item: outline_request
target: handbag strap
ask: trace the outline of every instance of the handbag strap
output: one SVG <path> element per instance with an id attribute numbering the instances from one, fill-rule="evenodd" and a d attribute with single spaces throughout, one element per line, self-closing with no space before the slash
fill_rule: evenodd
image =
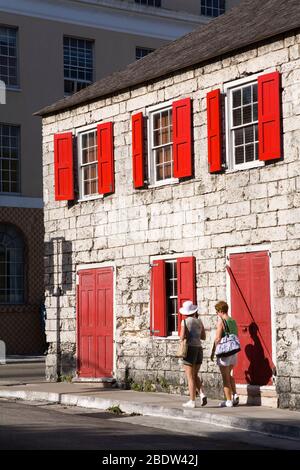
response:
<path id="1" fill-rule="evenodd" d="M 226 321 L 227 320 L 224 320 L 223 318 L 221 319 L 224 327 L 224 331 L 226 336 L 229 336 L 230 334 L 230 330 Z"/>

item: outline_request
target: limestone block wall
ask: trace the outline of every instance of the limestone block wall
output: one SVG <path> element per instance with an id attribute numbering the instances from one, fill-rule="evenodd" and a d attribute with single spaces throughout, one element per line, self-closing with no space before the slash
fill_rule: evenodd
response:
<path id="1" fill-rule="evenodd" d="M 186 389 L 183 372 L 174 355 L 177 345 L 176 340 L 151 338 L 149 333 L 150 319 L 149 307 L 150 263 L 153 257 L 174 253 L 179 256 L 195 256 L 197 261 L 197 297 L 203 321 L 208 331 L 202 368 L 203 377 L 212 395 L 220 389 L 220 377 L 216 365 L 210 362 L 209 357 L 215 325 L 214 305 L 217 300 L 226 298 L 226 248 L 268 244 L 272 257 L 272 293 L 277 375 L 276 383 L 280 407 L 300 407 L 300 352 L 299 331 L 300 285 L 299 281 L 300 241 L 300 170 L 299 159 L 300 135 L 300 34 L 286 36 L 200 67 L 194 68 L 107 98 L 43 119 L 43 166 L 44 176 L 46 265 L 47 340 L 50 344 L 47 366 L 48 378 L 56 378 L 58 365 L 64 372 L 75 371 L 76 339 L 76 273 L 78 266 L 87 263 L 115 263 L 115 377 L 121 381 L 128 377 L 137 382 L 143 380 L 158 384 L 171 384 L 171 390 Z M 223 88 L 224 83 L 258 73 L 266 73 L 279 70 L 282 78 L 283 141 L 284 159 L 259 168 L 215 175 L 208 173 L 207 158 L 206 93 L 215 88 Z M 149 106 L 190 96 L 193 105 L 194 161 L 194 177 L 187 181 L 150 189 L 134 190 L 132 182 L 131 133 L 131 115 L 140 111 L 145 114 Z M 115 194 L 91 201 L 55 202 L 54 196 L 53 134 L 57 132 L 74 131 L 80 127 L 102 121 L 114 121 Z M 56 347 L 62 352 L 62 364 L 56 364 Z M 62 288 L 61 296 L 57 296 L 57 285 Z"/>

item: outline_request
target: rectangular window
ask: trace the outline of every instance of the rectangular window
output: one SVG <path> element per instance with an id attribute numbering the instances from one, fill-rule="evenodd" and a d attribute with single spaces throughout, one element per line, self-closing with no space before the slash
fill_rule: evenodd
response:
<path id="1" fill-rule="evenodd" d="M 96 129 L 79 134 L 79 169 L 80 191 L 80 198 L 86 198 L 98 194 L 98 167 L 97 144 L 97 133 Z"/>
<path id="2" fill-rule="evenodd" d="M 166 261 L 166 289 L 167 311 L 167 332 L 168 336 L 174 335 L 178 335 L 178 308 L 177 279 L 177 263 L 174 259 L 174 261 Z"/>
<path id="3" fill-rule="evenodd" d="M 0 26 L 0 79 L 5 83 L 7 87 L 18 87 L 18 78 L 17 55 L 17 29 L 8 27 Z"/>
<path id="4" fill-rule="evenodd" d="M 136 60 L 138 60 L 144 57 L 154 51 L 155 49 L 140 47 L 136 47 Z"/>
<path id="5" fill-rule="evenodd" d="M 161 7 L 161 0 L 135 0 L 135 4 L 136 3 L 143 5 L 151 6 L 156 7 Z"/>
<path id="6" fill-rule="evenodd" d="M 19 182 L 19 172 L 20 150 L 20 127 L 6 124 L 0 124 L 0 193 L 17 193 L 20 191 Z"/>
<path id="7" fill-rule="evenodd" d="M 225 12 L 225 0 L 201 0 L 201 14 L 206 16 L 215 17 L 219 16 Z"/>
<path id="8" fill-rule="evenodd" d="M 150 179 L 153 184 L 173 179 L 174 173 L 173 148 L 173 134 L 172 111 L 172 107 L 166 107 L 166 108 L 151 112 L 149 116 L 150 118 L 149 125 L 150 123 L 150 169 L 151 175 Z"/>
<path id="9" fill-rule="evenodd" d="M 93 82 L 93 66 L 94 68 L 93 49 L 94 43 L 93 41 L 70 37 L 64 37 L 64 91 L 67 96 L 82 89 L 89 85 Z"/>
<path id="10" fill-rule="evenodd" d="M 257 81 L 251 83 L 247 83 L 241 86 L 233 87 L 228 90 L 228 126 L 229 136 L 228 134 L 229 144 L 228 169 L 241 169 L 248 168 L 259 165 L 258 156 L 258 110 Z"/>

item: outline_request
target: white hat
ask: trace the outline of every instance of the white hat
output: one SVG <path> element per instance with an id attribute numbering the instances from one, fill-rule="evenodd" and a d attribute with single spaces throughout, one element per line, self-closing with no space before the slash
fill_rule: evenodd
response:
<path id="1" fill-rule="evenodd" d="M 179 310 L 179 312 L 183 315 L 191 315 L 195 313 L 198 309 L 197 305 L 193 305 L 193 302 L 189 300 L 184 302 L 183 301 L 183 305 Z"/>

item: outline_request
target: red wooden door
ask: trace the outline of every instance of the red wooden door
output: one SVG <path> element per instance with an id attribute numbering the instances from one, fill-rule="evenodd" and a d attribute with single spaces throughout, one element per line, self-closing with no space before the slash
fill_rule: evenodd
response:
<path id="1" fill-rule="evenodd" d="M 99 378 L 100 377 L 112 377 L 113 369 L 113 272 L 112 268 L 103 268 L 99 269 L 84 270 L 79 272 L 78 307 L 78 373 L 79 377 Z"/>
<path id="2" fill-rule="evenodd" d="M 237 383 L 256 385 L 264 385 L 271 384 L 272 372 L 271 358 L 272 354 L 271 325 L 270 278 L 269 256 L 267 251 L 261 251 L 257 252 L 237 254 L 230 255 L 230 267 L 239 289 L 235 285 L 231 280 L 231 303 L 232 317 L 237 321 L 240 341 L 242 349 L 238 356 L 238 363 L 234 372 Z M 248 310 L 246 307 L 241 296 L 243 296 L 247 304 Z"/>

